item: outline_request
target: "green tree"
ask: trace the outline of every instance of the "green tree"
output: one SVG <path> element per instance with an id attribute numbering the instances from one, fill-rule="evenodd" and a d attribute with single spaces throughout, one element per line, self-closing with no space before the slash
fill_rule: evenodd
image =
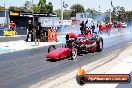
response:
<path id="1" fill-rule="evenodd" d="M 125 11 L 124 17 L 127 19 L 125 20 L 126 22 L 132 20 L 132 11 Z"/>
<path id="2" fill-rule="evenodd" d="M 89 14 L 93 17 L 91 18 L 96 18 L 98 12 L 94 9 L 92 9 L 88 8 L 85 12 L 91 13 Z"/>
<path id="3" fill-rule="evenodd" d="M 24 9 L 26 8 L 22 7 L 11 6 L 7 9 L 9 10 L 22 11 L 28 11 Z"/>
<path id="4" fill-rule="evenodd" d="M 84 12 L 85 10 L 83 6 L 79 4 L 75 4 L 70 7 L 71 13 L 71 17 L 75 17 L 76 15 L 76 13 Z"/>
<path id="5" fill-rule="evenodd" d="M 110 22 L 110 11 L 107 10 L 107 12 L 105 12 L 105 19 L 104 17 L 105 22 Z"/>
<path id="6" fill-rule="evenodd" d="M 46 3 L 46 13 L 53 13 L 53 6 L 51 2 L 50 1 L 47 5 Z"/>
<path id="7" fill-rule="evenodd" d="M 25 8 L 23 7 L 17 7 L 17 10 L 20 11 L 25 11 Z"/>
<path id="8" fill-rule="evenodd" d="M 53 6 L 51 2 L 50 1 L 47 5 L 46 2 L 46 0 L 39 0 L 39 2 L 37 6 L 39 7 L 37 7 L 40 13 L 53 13 Z"/>
<path id="9" fill-rule="evenodd" d="M 127 11 L 126 10 L 125 15 L 127 19 L 128 20 L 132 19 L 132 11 Z"/>
<path id="10" fill-rule="evenodd" d="M 57 14 L 58 17 L 61 17 L 61 10 L 59 9 L 57 10 L 55 10 L 54 13 Z"/>
<path id="11" fill-rule="evenodd" d="M 39 3 L 37 5 L 33 4 L 33 9 L 32 7 L 32 3 L 31 2 L 27 0 L 28 1 L 25 1 L 24 5 L 21 7 L 11 6 L 7 9 L 12 10 L 23 11 L 28 12 L 32 12 L 32 8 L 35 14 L 36 13 L 53 13 L 53 6 L 51 2 L 50 1 L 47 5 L 46 2 L 46 0 L 39 0 Z"/>
<path id="12" fill-rule="evenodd" d="M 64 19 L 63 17 L 64 20 L 69 20 L 71 18 L 71 14 L 70 10 L 64 10 L 63 15 Z"/>
<path id="13" fill-rule="evenodd" d="M 19 9 L 15 6 L 11 6 L 7 9 L 12 10 L 17 10 Z"/>
<path id="14" fill-rule="evenodd" d="M 11 6 L 7 9 L 11 10 L 24 11 L 28 12 L 32 12 L 32 3 L 30 1 L 26 1 L 22 7 Z"/>
<path id="15" fill-rule="evenodd" d="M 25 8 L 23 9 L 27 12 L 31 12 L 32 10 L 32 3 L 30 1 L 26 1 L 23 7 Z"/>
<path id="16" fill-rule="evenodd" d="M 71 14 L 70 10 L 64 10 L 63 13 L 63 19 L 65 20 L 69 20 L 71 18 Z M 61 10 L 59 9 L 57 10 L 55 10 L 54 13 L 57 14 L 58 17 L 61 17 Z"/>
<path id="17" fill-rule="evenodd" d="M 5 10 L 5 8 L 1 6 L 0 5 L 0 10 Z"/>
<path id="18" fill-rule="evenodd" d="M 41 13 L 45 13 L 46 11 L 46 0 L 39 0 L 38 6 L 40 14 Z"/>
<path id="19" fill-rule="evenodd" d="M 123 7 L 118 6 L 113 8 L 112 16 L 115 22 L 116 21 L 125 21 L 126 19 L 125 12 L 125 8 Z"/>
<path id="20" fill-rule="evenodd" d="M 40 11 L 38 6 L 34 4 L 33 6 L 34 8 L 34 13 L 39 13 L 39 11 Z"/>

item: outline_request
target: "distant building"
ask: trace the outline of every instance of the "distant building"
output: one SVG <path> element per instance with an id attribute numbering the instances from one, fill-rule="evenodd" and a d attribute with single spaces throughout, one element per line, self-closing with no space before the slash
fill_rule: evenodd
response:
<path id="1" fill-rule="evenodd" d="M 9 15 L 8 10 L 3 10 L 1 11 L 0 12 L 0 30 L 2 27 L 3 29 L 2 24 L 4 24 L 4 27 L 8 27 L 9 20 L 9 16 L 8 13 Z"/>
<path id="2" fill-rule="evenodd" d="M 86 21 L 88 19 L 90 21 L 92 21 L 93 20 L 90 14 L 91 13 L 85 12 L 87 13 L 77 13 L 76 16 L 76 20 L 80 21 L 78 22 Z"/>

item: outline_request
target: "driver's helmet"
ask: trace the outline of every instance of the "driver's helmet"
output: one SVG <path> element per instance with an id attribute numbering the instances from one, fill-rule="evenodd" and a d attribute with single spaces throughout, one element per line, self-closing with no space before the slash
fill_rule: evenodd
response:
<path id="1" fill-rule="evenodd" d="M 75 33 L 71 32 L 72 33 L 68 33 L 66 36 L 66 40 L 71 40 L 75 41 L 77 39 L 77 35 Z"/>
<path id="2" fill-rule="evenodd" d="M 77 39 L 77 35 L 76 34 L 71 32 L 72 33 L 68 33 L 66 36 L 66 41 L 67 47 L 71 48 L 72 47 L 72 43 L 76 41 Z"/>

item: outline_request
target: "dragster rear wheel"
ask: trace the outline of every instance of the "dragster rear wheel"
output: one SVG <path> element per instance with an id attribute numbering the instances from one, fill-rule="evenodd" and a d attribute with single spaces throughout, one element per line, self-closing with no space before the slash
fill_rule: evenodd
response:
<path id="1" fill-rule="evenodd" d="M 56 48 L 54 45 L 50 45 L 48 49 L 48 53 L 53 50 L 57 49 Z"/>
<path id="2" fill-rule="evenodd" d="M 97 52 L 101 52 L 103 48 L 103 38 L 99 38 L 99 40 L 97 40 Z"/>

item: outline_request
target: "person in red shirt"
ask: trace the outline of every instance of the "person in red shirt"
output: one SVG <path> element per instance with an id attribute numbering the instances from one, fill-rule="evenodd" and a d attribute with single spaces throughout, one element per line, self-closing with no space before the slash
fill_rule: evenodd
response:
<path id="1" fill-rule="evenodd" d="M 108 35 L 109 36 L 110 36 L 110 32 L 112 27 L 112 24 L 111 23 L 107 23 L 106 26 L 106 32 Z"/>
<path id="2" fill-rule="evenodd" d="M 121 22 L 117 25 L 118 29 L 118 31 L 121 35 L 122 28 L 122 26 Z"/>
<path id="3" fill-rule="evenodd" d="M 113 27 L 113 24 L 111 23 L 109 23 L 110 31 Z"/>
<path id="4" fill-rule="evenodd" d="M 14 31 L 16 29 L 16 25 L 12 20 L 11 23 L 9 25 L 10 29 L 12 29 Z"/>
<path id="5" fill-rule="evenodd" d="M 100 22 L 99 27 L 99 33 L 102 34 L 102 24 Z"/>

